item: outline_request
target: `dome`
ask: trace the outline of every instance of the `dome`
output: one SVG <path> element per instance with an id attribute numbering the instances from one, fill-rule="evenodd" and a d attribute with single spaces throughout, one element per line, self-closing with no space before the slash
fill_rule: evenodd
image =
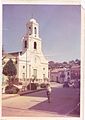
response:
<path id="1" fill-rule="evenodd" d="M 36 23 L 36 20 L 32 18 L 31 20 L 30 18 L 30 22 L 32 22 Z"/>

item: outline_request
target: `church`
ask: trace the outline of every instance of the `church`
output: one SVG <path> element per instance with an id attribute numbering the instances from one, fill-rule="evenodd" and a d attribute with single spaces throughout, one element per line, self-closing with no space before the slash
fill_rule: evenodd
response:
<path id="1" fill-rule="evenodd" d="M 39 26 L 38 22 L 34 19 L 33 18 L 29 20 L 26 25 L 26 32 L 23 38 L 22 39 L 22 51 L 18 52 L 10 53 L 8 55 L 8 59 L 11 59 L 9 58 L 13 59 L 14 62 L 16 66 L 17 70 L 17 78 L 19 78 L 19 80 L 25 80 L 29 81 L 29 79 L 33 78 L 37 78 L 35 79 L 43 81 L 44 79 L 48 79 L 48 61 L 43 54 L 42 49 L 42 41 L 39 35 Z M 4 61 L 6 59 L 5 57 Z"/>

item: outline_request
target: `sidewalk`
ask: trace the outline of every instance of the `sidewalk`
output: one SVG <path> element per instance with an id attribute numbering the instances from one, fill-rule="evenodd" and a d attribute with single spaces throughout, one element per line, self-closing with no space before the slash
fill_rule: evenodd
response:
<path id="1" fill-rule="evenodd" d="M 2 94 L 2 100 L 7 99 L 13 97 L 20 96 L 17 94 L 4 94 L 6 93 Z"/>
<path id="2" fill-rule="evenodd" d="M 17 94 L 21 95 L 28 94 L 41 91 L 46 89 L 44 88 L 39 88 L 41 89 L 33 90 L 21 91 Z"/>
<path id="3" fill-rule="evenodd" d="M 36 90 L 31 90 L 21 91 L 17 94 L 7 94 L 3 93 L 2 95 L 2 99 L 6 99 L 18 96 L 21 95 L 19 96 L 32 93 L 42 91 L 46 89 L 44 88 L 39 88 Z M 56 88 L 62 87 L 62 84 L 54 83 L 55 82 L 52 83 L 51 81 L 51 87 L 58 87 Z M 17 86 L 20 88 L 21 90 L 21 86 Z"/>

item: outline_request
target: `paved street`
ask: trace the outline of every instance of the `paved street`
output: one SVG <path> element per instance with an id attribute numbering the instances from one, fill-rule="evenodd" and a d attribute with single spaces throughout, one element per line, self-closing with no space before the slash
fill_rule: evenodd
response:
<path id="1" fill-rule="evenodd" d="M 41 116 L 39 117 L 44 117 L 49 116 L 47 117 L 55 116 L 53 117 L 60 116 L 74 116 L 78 117 L 79 115 L 78 113 L 73 110 L 76 106 L 79 101 L 79 89 L 69 88 L 62 88 L 62 86 L 58 84 L 52 83 L 52 90 L 51 99 L 51 103 L 48 103 L 47 99 L 46 92 L 45 90 L 29 94 L 26 94 L 22 96 L 18 96 L 12 97 L 5 99 L 3 99 L 2 104 L 3 105 L 2 110 L 2 116 L 19 116 L 34 117 L 32 116 L 36 117 Z"/>

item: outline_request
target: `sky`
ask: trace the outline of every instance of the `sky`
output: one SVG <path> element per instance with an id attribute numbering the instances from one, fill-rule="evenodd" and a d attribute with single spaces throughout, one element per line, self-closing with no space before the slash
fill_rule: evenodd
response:
<path id="1" fill-rule="evenodd" d="M 25 35 L 26 31 L 26 23 L 33 17 L 39 24 L 40 37 L 42 40 L 42 49 L 43 53 L 49 61 L 53 61 L 60 62 L 73 60 L 78 59 L 80 59 L 81 35 L 81 6 L 79 5 L 28 5 L 22 4 L 24 5 L 20 5 L 14 4 L 16 5 L 11 4 L 9 5 L 7 4 L 3 5 L 3 28 L 2 26 L 3 34 L 3 40 L 2 45 L 3 43 L 3 48 L 5 51 L 6 52 L 14 52 L 21 51 L 22 47 L 22 37 Z"/>

